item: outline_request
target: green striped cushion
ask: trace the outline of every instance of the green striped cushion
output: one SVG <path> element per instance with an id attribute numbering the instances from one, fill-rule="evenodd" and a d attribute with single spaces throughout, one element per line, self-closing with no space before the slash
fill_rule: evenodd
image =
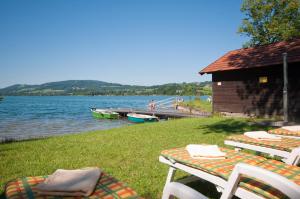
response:
<path id="1" fill-rule="evenodd" d="M 260 140 L 254 139 L 244 135 L 233 135 L 235 136 L 230 136 L 225 139 L 238 142 L 241 142 L 254 145 L 270 148 L 276 149 L 284 151 L 290 152 L 295 148 L 300 147 L 300 139 L 284 138 L 283 138 L 279 141 L 274 141 Z"/>
<path id="2" fill-rule="evenodd" d="M 60 199 L 64 198 L 69 199 L 90 198 L 91 199 L 95 198 L 112 199 L 124 199 L 122 198 L 131 199 L 135 199 L 140 198 L 135 191 L 122 182 L 121 182 L 114 178 L 104 173 L 102 173 L 94 192 L 91 196 L 87 197 L 69 197 L 47 196 L 42 196 L 37 194 L 36 191 L 35 186 L 39 183 L 43 182 L 48 176 L 27 177 L 21 178 L 11 181 L 6 185 L 5 192 L 7 199 Z"/>
<path id="3" fill-rule="evenodd" d="M 165 150 L 161 152 L 162 156 L 169 158 L 181 163 L 201 170 L 210 173 L 210 174 L 224 178 L 227 181 L 234 167 L 238 163 L 244 163 L 260 167 L 272 171 L 281 175 L 293 181 L 300 186 L 300 167 L 295 166 L 291 166 L 275 160 L 268 160 L 262 157 L 245 153 L 239 152 L 225 148 L 221 148 L 222 151 L 227 153 L 227 158 L 222 160 L 214 160 L 194 159 L 190 157 L 187 151 L 183 148 L 174 148 L 176 149 Z M 247 178 L 247 176 L 243 176 L 241 181 L 240 186 L 261 196 L 267 198 L 272 199 L 287 198 L 281 192 L 262 182 L 254 179 Z"/>
<path id="4" fill-rule="evenodd" d="M 275 134 L 280 135 L 291 136 L 300 137 L 300 131 L 296 131 L 295 133 L 295 131 L 291 131 L 281 128 L 276 128 L 278 129 L 274 129 L 267 131 L 271 134 Z"/>
<path id="5" fill-rule="evenodd" d="M 289 179 L 299 185 L 299 190 L 300 188 L 300 167 L 288 165 L 276 160 L 267 160 L 259 165 L 259 167 L 263 168 L 276 173 Z M 278 199 L 287 198 L 284 194 L 268 185 L 260 181 L 244 177 L 241 182 L 240 186 L 252 191 L 266 198 Z"/>
<path id="6" fill-rule="evenodd" d="M 197 168 L 223 178 L 227 180 L 232 170 L 237 163 L 244 163 L 252 165 L 257 165 L 257 164 L 266 160 L 265 158 L 246 153 L 234 151 L 234 150 L 223 148 L 220 150 L 226 153 L 226 159 L 195 159 L 191 158 L 189 154 L 185 148 L 177 148 L 175 149 L 165 150 L 161 152 L 161 155 L 167 157 L 195 168 Z"/>

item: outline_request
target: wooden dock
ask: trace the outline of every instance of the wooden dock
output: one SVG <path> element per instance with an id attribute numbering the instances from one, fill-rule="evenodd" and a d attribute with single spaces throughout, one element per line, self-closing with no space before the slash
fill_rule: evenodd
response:
<path id="1" fill-rule="evenodd" d="M 129 113 L 133 113 L 150 115 L 154 115 L 160 118 L 161 119 L 175 118 L 194 117 L 206 117 L 211 116 L 211 113 L 206 112 L 196 113 L 198 114 L 192 113 L 182 112 L 174 110 L 158 110 L 152 111 L 139 109 L 123 108 L 119 108 L 115 109 L 110 109 L 108 110 L 113 111 L 119 113 L 120 116 L 125 117 Z"/>

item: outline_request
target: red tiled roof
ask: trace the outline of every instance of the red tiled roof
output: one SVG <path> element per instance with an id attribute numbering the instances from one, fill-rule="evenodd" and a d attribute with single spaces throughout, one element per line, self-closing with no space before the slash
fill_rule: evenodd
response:
<path id="1" fill-rule="evenodd" d="M 238 70 L 257 67 L 268 66 L 282 64 L 283 62 L 282 53 L 287 52 L 288 54 L 287 59 L 289 63 L 300 62 L 300 38 L 289 41 L 285 41 L 267 45 L 249 48 L 234 50 L 229 52 L 206 67 L 199 72 L 201 75 L 205 73 L 211 73 L 221 71 L 234 70 Z"/>

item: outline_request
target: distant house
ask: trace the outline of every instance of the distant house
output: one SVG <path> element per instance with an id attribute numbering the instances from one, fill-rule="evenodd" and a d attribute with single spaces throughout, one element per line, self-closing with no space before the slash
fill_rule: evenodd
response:
<path id="1" fill-rule="evenodd" d="M 288 42 L 280 42 L 268 45 L 251 48 L 247 48 L 230 51 L 209 65 L 199 72 L 202 75 L 206 73 L 212 74 L 213 104 L 213 108 L 214 112 L 240 113 L 249 115 L 264 116 L 282 116 L 283 112 L 283 53 L 287 53 L 288 69 L 288 92 L 289 118 L 293 120 L 300 118 L 300 39 L 296 39 Z"/>

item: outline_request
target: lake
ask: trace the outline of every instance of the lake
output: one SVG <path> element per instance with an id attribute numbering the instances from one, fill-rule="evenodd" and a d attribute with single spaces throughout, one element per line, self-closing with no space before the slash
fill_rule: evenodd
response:
<path id="1" fill-rule="evenodd" d="M 0 142 L 11 140 L 17 140 L 56 135 L 75 133 L 94 130 L 108 129 L 132 124 L 125 119 L 115 120 L 97 120 L 93 118 L 90 111 L 90 107 L 105 108 L 133 108 L 146 109 L 148 102 L 152 99 L 156 101 L 163 100 L 173 96 L 8 96 L 2 101 L 0 101 Z M 182 99 L 187 100 L 191 98 L 186 96 Z M 206 95 L 201 97 L 205 99 Z"/>

